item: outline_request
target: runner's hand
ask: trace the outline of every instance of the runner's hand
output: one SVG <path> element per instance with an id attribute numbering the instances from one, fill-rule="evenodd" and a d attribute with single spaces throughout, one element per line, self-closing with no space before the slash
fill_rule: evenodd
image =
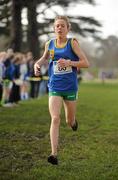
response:
<path id="1" fill-rule="evenodd" d="M 40 67 L 37 62 L 36 64 L 35 62 L 34 67 L 34 72 L 35 76 L 39 76 L 40 74 Z"/>
<path id="2" fill-rule="evenodd" d="M 57 62 L 59 67 L 63 68 L 66 67 L 70 66 L 71 60 L 68 60 L 60 58 Z"/>

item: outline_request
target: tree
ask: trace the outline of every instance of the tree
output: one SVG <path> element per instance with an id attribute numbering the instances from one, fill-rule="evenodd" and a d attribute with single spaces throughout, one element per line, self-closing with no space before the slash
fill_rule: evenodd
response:
<path id="1" fill-rule="evenodd" d="M 37 18 L 36 9 L 36 3 L 33 2 L 35 1 L 32 1 L 27 4 L 28 10 L 28 23 L 29 21 L 28 26 L 27 33 L 28 31 L 27 38 L 28 38 L 27 41 L 29 45 L 29 50 L 33 52 L 34 57 L 38 57 L 39 55 L 39 47 L 38 32 L 37 21 L 36 16 Z"/>
<path id="2" fill-rule="evenodd" d="M 45 0 L 28 0 L 30 1 L 24 0 L 2 0 L 2 2 L 0 2 L 0 11 L 2 23 L 3 23 L 5 18 L 7 17 L 7 22 L 6 20 L 4 24 L 4 28 L 9 35 L 10 33 L 10 27 L 11 27 L 11 45 L 14 49 L 16 51 L 21 50 L 22 42 L 22 35 L 23 31 L 21 21 L 21 13 L 23 8 L 26 7 L 28 10 L 28 17 L 27 36 L 27 43 L 29 46 L 29 50 L 31 50 L 35 56 L 38 56 L 39 48 L 39 39 L 38 37 L 43 34 L 51 33 L 50 24 L 54 21 L 50 17 L 46 17 L 46 10 L 52 7 L 52 6 L 59 5 L 63 7 L 63 8 L 67 8 L 70 5 L 71 1 L 69 0 L 64 0 L 66 1 L 60 0 L 51 0 L 53 1 Z M 96 32 L 97 32 L 95 27 L 100 25 L 94 18 L 82 17 L 74 17 L 74 18 L 70 16 L 71 22 L 73 27 L 73 31 L 77 31 L 83 36 L 85 36 L 88 32 L 94 36 L 96 36 Z M 37 17 L 41 14 L 44 18 L 44 23 L 38 22 L 37 21 Z M 39 7 L 39 10 L 42 3 L 46 5 L 45 6 L 43 10 L 38 13 L 36 7 Z M 84 0 L 81 2 L 86 2 L 92 4 L 94 4 L 94 0 Z M 6 6 L 8 8 L 10 13 L 3 13 Z M 87 28 L 82 27 L 83 22 L 89 25 Z M 0 27 L 0 33 L 5 33 L 5 31 L 2 31 L 3 27 Z M 82 1 L 80 0 L 75 0 L 74 3 L 79 3 Z M 91 24 L 94 24 L 94 28 L 90 28 Z M 59 14 L 53 10 L 52 10 L 55 15 Z M 48 28 L 46 28 L 47 23 L 48 24 L 49 24 Z M 8 26 L 6 25 L 11 24 L 11 26 Z"/>
<path id="3" fill-rule="evenodd" d="M 5 34 L 7 37 L 10 33 L 9 34 L 10 27 L 9 29 L 10 23 L 9 17 L 11 17 L 11 9 L 10 11 L 11 8 L 9 2 L 10 4 L 10 0 L 3 0 L 1 1 L 0 2 L 0 34 Z"/>
<path id="4" fill-rule="evenodd" d="M 21 15 L 22 5 L 20 1 L 21 0 L 12 0 L 12 14 L 11 29 L 11 41 L 10 45 L 12 49 L 13 47 L 14 51 L 19 51 L 21 50 L 22 36 L 22 32 L 21 19 Z"/>
<path id="5" fill-rule="evenodd" d="M 101 67 L 106 67 L 113 68 L 118 67 L 118 38 L 114 36 L 109 36 L 108 38 L 104 39 L 101 40 L 99 47 L 96 52 L 96 53 L 98 57 L 97 56 L 98 66 Z"/>

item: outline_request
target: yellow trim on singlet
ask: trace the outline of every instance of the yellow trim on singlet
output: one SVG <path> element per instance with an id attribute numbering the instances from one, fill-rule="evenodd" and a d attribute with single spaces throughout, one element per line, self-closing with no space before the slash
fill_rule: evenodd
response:
<path id="1" fill-rule="evenodd" d="M 76 38 L 72 38 L 71 41 L 71 46 L 73 51 L 74 51 L 73 42 L 75 40 L 76 40 L 79 46 L 79 43 L 77 39 Z"/>
<path id="2" fill-rule="evenodd" d="M 51 40 L 50 40 L 45 43 L 45 47 L 48 51 L 49 45 Z"/>
<path id="3" fill-rule="evenodd" d="M 61 45 L 63 46 L 57 46 L 57 39 L 55 39 L 54 42 L 56 48 L 64 48 L 67 44 L 68 40 L 68 38 L 66 42 Z"/>

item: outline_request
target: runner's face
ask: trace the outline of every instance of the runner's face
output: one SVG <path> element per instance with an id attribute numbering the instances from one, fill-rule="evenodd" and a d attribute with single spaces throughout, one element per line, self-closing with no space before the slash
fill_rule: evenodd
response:
<path id="1" fill-rule="evenodd" d="M 56 36 L 58 37 L 62 37 L 63 38 L 64 36 L 65 38 L 69 30 L 67 26 L 67 24 L 63 19 L 60 19 L 56 20 L 56 21 L 54 25 L 54 28 Z"/>

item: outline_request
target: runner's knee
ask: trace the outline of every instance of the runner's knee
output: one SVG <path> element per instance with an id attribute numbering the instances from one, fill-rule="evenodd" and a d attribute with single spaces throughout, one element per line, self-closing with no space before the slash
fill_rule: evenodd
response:
<path id="1" fill-rule="evenodd" d="M 58 116 L 53 116 L 52 119 L 52 123 L 56 125 L 59 125 L 60 123 L 60 117 Z"/>

